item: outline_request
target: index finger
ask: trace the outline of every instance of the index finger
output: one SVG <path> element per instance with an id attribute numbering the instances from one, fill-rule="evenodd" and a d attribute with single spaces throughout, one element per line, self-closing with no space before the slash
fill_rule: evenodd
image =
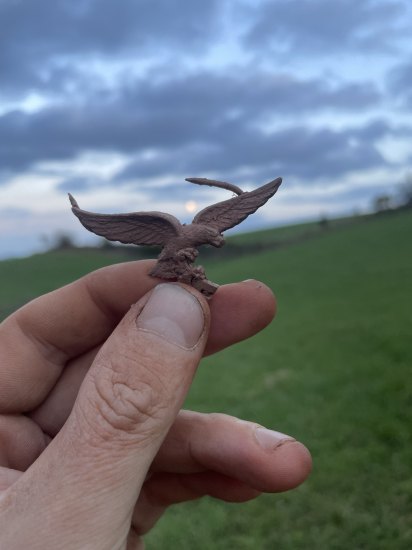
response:
<path id="1" fill-rule="evenodd" d="M 113 265 L 93 272 L 73 283 L 37 299 L 22 308 L 0 325 L 0 358 L 2 382 L 0 386 L 0 410 L 4 412 L 29 411 L 42 402 L 59 377 L 68 360 L 81 355 L 99 345 L 107 338 L 130 307 L 160 281 L 149 275 L 154 261 L 141 261 Z M 240 285 L 228 285 L 220 288 L 211 302 L 212 324 L 207 352 L 214 352 L 229 344 L 243 339 L 259 331 L 272 319 L 274 312 L 274 300 L 271 291 L 261 283 L 247 282 Z"/>

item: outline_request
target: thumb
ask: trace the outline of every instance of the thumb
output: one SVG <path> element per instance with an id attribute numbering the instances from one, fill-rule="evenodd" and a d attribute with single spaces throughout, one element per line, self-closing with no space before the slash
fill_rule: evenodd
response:
<path id="1" fill-rule="evenodd" d="M 105 461 L 109 469 L 104 480 L 99 479 L 97 483 L 99 490 L 115 481 L 118 488 L 122 481 L 129 492 L 132 476 L 135 493 L 140 489 L 151 463 L 182 405 L 201 357 L 207 337 L 205 329 L 208 307 L 196 292 L 175 284 L 161 284 L 131 309 L 100 351 L 82 385 L 70 419 L 62 436 L 74 449 L 76 455 L 90 460 L 98 457 L 99 464 Z"/>
<path id="2" fill-rule="evenodd" d="M 72 412 L 66 424 L 41 456 L 13 487 L 17 490 L 20 482 L 30 483 L 36 499 L 43 498 L 37 509 L 48 507 L 49 528 L 56 532 L 57 525 L 66 532 L 73 530 L 86 529 L 85 538 L 92 532 L 102 534 L 104 544 L 95 548 L 113 548 L 108 538 L 118 544 L 118 529 L 128 529 L 132 511 L 149 468 L 160 446 L 182 405 L 205 346 L 209 324 L 209 311 L 206 301 L 192 288 L 168 283 L 159 285 L 131 309 L 101 349 L 83 382 Z M 30 501 L 30 513 L 37 508 Z"/>

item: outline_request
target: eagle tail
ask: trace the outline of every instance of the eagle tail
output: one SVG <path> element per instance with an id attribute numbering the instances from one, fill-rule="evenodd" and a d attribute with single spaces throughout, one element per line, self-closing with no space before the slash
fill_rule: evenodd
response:
<path id="1" fill-rule="evenodd" d="M 216 187 L 225 189 L 239 195 L 243 194 L 243 191 L 237 186 L 233 184 L 226 182 L 204 178 L 198 178 L 192 177 L 194 178 L 186 178 L 185 181 L 186 181 L 200 185 L 207 185 L 212 187 Z"/>

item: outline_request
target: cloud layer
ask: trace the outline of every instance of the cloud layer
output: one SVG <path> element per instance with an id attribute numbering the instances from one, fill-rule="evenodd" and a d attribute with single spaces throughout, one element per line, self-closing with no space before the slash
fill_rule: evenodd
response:
<path id="1" fill-rule="evenodd" d="M 412 81 L 411 51 L 412 9 L 407 0 L 285 0 L 237 1 L 161 0 L 154 5 L 150 0 L 76 0 L 33 0 L 29 2 L 7 0 L 0 3 L 0 210 L 8 211 L 21 205 L 46 217 L 54 215 L 50 205 L 66 204 L 63 193 L 70 189 L 103 208 L 128 208 L 134 195 L 145 209 L 159 203 L 175 213 L 181 211 L 183 199 L 197 196 L 200 203 L 222 195 L 182 186 L 183 192 L 176 192 L 176 182 L 188 176 L 209 176 L 233 181 L 249 188 L 282 174 L 289 188 L 303 191 L 280 200 L 288 209 L 290 219 L 318 215 L 326 203 L 320 199 L 309 208 L 306 195 L 309 189 L 323 189 L 330 212 L 367 206 L 373 196 L 400 179 L 412 160 L 407 145 L 412 135 L 412 118 L 410 114 Z M 23 182 L 38 188 L 39 203 L 24 204 Z M 62 216 L 62 231 L 71 228 L 69 218 Z"/>

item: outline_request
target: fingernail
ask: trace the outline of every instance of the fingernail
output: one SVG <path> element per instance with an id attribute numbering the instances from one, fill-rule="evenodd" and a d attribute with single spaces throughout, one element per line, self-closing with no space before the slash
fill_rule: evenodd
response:
<path id="1" fill-rule="evenodd" d="M 290 441 L 295 441 L 295 439 L 283 433 L 267 429 L 262 427 L 256 428 L 254 433 L 256 439 L 261 447 L 266 450 L 273 450 L 285 442 Z"/>
<path id="2" fill-rule="evenodd" d="M 252 284 L 257 288 L 261 288 L 263 286 L 261 282 L 256 280 L 257 279 L 247 279 L 241 282 L 246 283 L 252 285 Z"/>
<path id="3" fill-rule="evenodd" d="M 158 335 L 170 343 L 185 348 L 193 348 L 199 340 L 204 329 L 205 320 L 203 310 L 197 298 L 192 294 L 179 285 L 165 283 L 156 286 L 149 299 L 136 321 L 138 328 Z"/>

